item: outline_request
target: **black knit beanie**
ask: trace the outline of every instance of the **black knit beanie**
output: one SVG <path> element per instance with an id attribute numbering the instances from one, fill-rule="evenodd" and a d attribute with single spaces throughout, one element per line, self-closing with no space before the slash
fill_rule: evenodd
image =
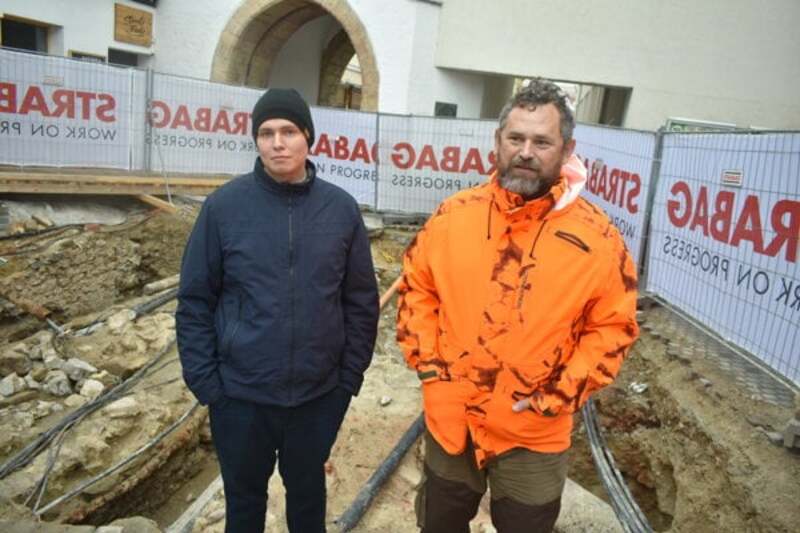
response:
<path id="1" fill-rule="evenodd" d="M 252 112 L 252 135 L 256 140 L 259 127 L 267 120 L 277 118 L 285 119 L 292 122 L 305 134 L 309 148 L 313 145 L 315 137 L 314 127 L 309 107 L 299 93 L 293 89 L 268 89 L 260 98 L 255 105 Z"/>

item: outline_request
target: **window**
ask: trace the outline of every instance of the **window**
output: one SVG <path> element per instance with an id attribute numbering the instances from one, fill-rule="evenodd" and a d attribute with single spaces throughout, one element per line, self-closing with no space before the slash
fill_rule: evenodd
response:
<path id="1" fill-rule="evenodd" d="M 71 50 L 69 53 L 70 57 L 91 62 L 101 63 L 105 63 L 106 57 L 95 54 L 80 52 Z"/>
<path id="2" fill-rule="evenodd" d="M 47 35 L 48 27 L 45 25 L 28 22 L 12 18 L 3 17 L 1 22 L 2 42 L 2 47 L 7 47 L 47 53 Z"/>
<path id="3" fill-rule="evenodd" d="M 439 102 L 435 102 L 434 116 L 441 117 L 457 117 L 457 104 L 451 103 Z"/>
<path id="4" fill-rule="evenodd" d="M 139 66 L 139 58 L 138 54 L 109 48 L 108 51 L 108 63 L 112 64 L 135 67 Z"/>

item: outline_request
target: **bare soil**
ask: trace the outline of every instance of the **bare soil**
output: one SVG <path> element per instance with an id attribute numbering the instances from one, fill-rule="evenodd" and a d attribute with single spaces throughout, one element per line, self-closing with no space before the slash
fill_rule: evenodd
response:
<path id="1" fill-rule="evenodd" d="M 668 354 L 667 340 L 644 330 L 615 384 L 594 396 L 606 439 L 633 493 L 656 531 L 695 532 L 741 531 L 794 532 L 800 523 L 800 455 L 770 442 L 766 432 L 780 432 L 796 410 L 755 399 L 711 358 L 677 358 Z M 52 337 L 44 324 L 8 302 L 0 306 L 0 363 L 19 344 L 39 378 L 48 372 L 42 352 L 66 361 L 75 357 L 93 366 L 106 390 L 134 375 L 168 346 L 174 334 L 173 302 L 146 316 L 126 319 L 126 312 L 145 299 L 141 291 L 143 284 L 177 273 L 184 244 L 197 208 L 189 205 L 178 215 L 155 214 L 137 215 L 122 225 L 80 227 L 41 236 L 0 241 L 0 255 L 9 261 L 0 267 L 0 296 L 45 306 L 57 323 L 75 331 L 99 319 L 114 318 L 86 336 Z M 155 519 L 162 529 L 172 523 L 217 474 L 204 408 L 198 408 L 175 430 L 130 464 L 44 515 L 48 522 L 106 524 L 119 517 L 140 515 Z M 384 308 L 374 360 L 361 393 L 352 404 L 332 454 L 328 475 L 330 528 L 420 411 L 418 378 L 406 369 L 394 340 L 394 303 Z M 173 346 L 129 392 L 136 405 L 123 413 L 106 408 L 93 412 L 65 433 L 40 504 L 46 504 L 149 444 L 191 408 L 194 400 L 180 380 L 180 366 Z M 89 401 L 79 393 L 88 377 L 70 381 L 72 394 L 61 396 L 30 388 L 0 400 L 0 461 L 5 462 L 34 438 Z M 416 443 L 355 530 L 365 532 L 414 531 L 413 500 L 421 469 L 421 449 Z M 25 503 L 53 457 L 45 451 L 25 467 L 0 480 L 0 520 L 30 520 L 33 501 Z M 373 256 L 381 287 L 385 290 L 400 273 L 399 259 L 413 232 L 388 228 L 372 241 Z M 583 427 L 579 422 L 575 430 L 570 477 L 602 498 L 606 497 L 593 465 Z M 220 494 L 201 512 L 194 531 L 223 531 L 224 505 Z M 277 474 L 270 483 L 268 531 L 282 531 L 282 485 Z M 643 311 L 643 323 L 656 324 L 670 317 L 663 308 L 653 307 Z M 473 524 L 473 531 L 492 531 L 485 507 Z M 592 530 L 590 516 L 584 530 Z"/>

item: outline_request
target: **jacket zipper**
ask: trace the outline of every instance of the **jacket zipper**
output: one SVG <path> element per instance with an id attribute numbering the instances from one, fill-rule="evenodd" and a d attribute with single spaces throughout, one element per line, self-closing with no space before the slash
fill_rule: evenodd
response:
<path id="1" fill-rule="evenodd" d="M 570 233 L 559 230 L 555 232 L 556 236 L 576 246 L 585 252 L 591 252 L 590 247 L 582 240 L 578 237 Z"/>
<path id="2" fill-rule="evenodd" d="M 288 215 L 289 221 L 289 229 L 288 233 L 289 239 L 289 274 L 290 278 L 289 282 L 290 296 L 290 340 L 289 353 L 290 357 L 289 366 L 289 399 L 290 405 L 293 400 L 293 386 L 292 388 L 294 369 L 294 328 L 295 324 L 294 317 L 294 270 L 293 247 L 293 196 L 289 195 L 289 202 Z"/>

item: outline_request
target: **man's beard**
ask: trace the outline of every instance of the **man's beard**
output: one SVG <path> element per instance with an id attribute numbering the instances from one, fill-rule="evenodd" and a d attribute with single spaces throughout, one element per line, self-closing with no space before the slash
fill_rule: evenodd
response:
<path id="1" fill-rule="evenodd" d="M 557 179 L 558 175 L 553 176 L 543 173 L 541 166 L 536 162 L 532 161 L 524 163 L 515 158 L 510 163 L 498 177 L 500 186 L 510 192 L 518 194 L 526 200 L 530 200 L 542 196 L 550 189 Z M 515 166 L 521 166 L 529 168 L 539 174 L 535 177 L 515 176 L 511 174 Z"/>

